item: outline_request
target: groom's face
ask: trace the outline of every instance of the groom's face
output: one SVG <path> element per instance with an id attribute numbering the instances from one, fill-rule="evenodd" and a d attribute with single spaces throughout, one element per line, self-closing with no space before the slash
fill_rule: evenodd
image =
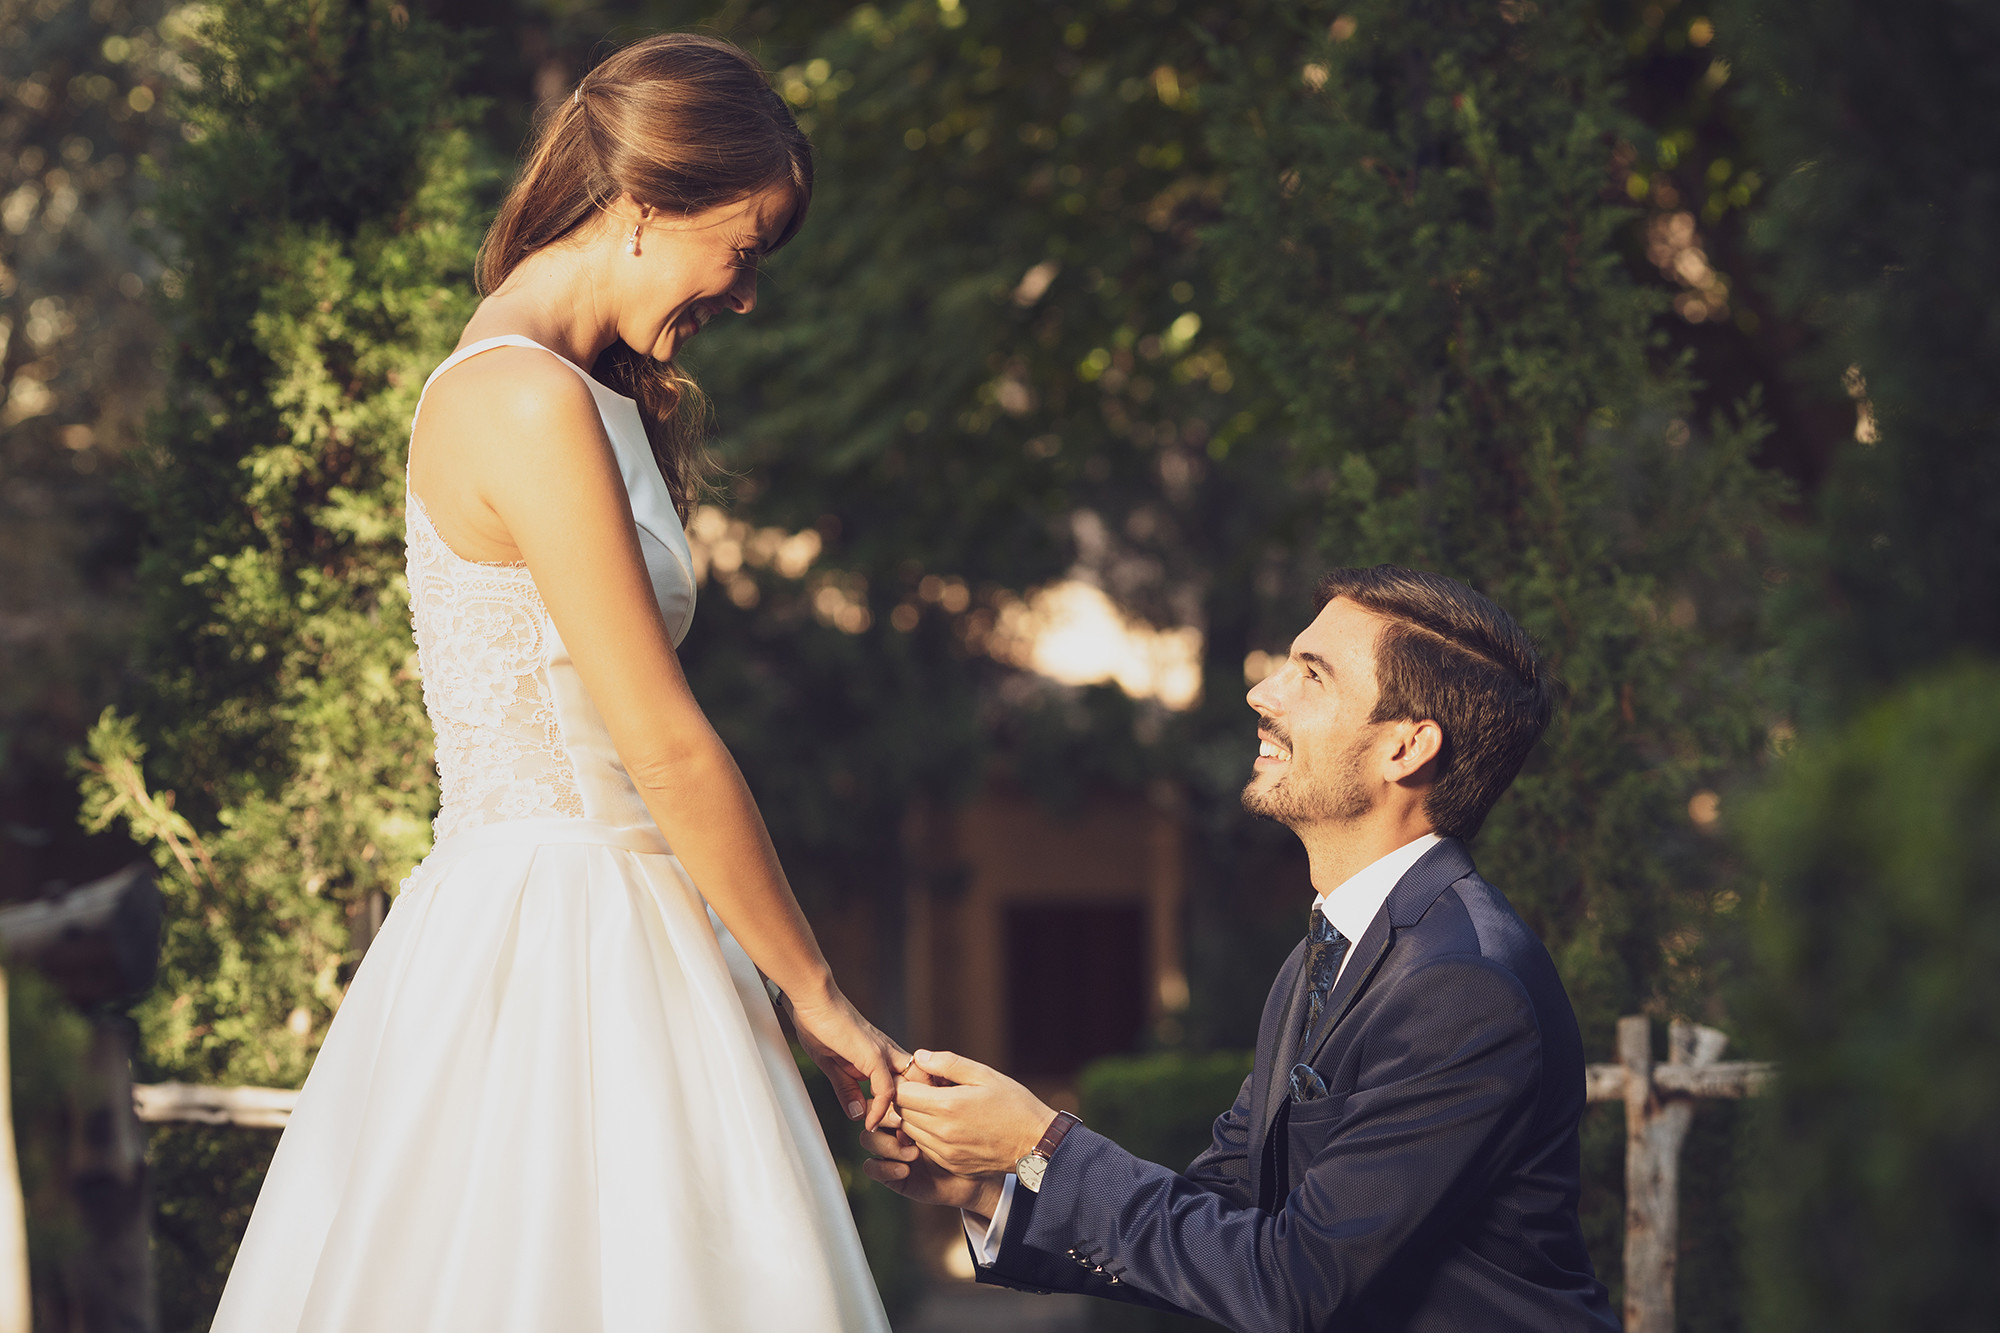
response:
<path id="1" fill-rule="evenodd" d="M 1347 599 L 1335 598 L 1294 641 L 1284 665 L 1248 692 L 1248 702 L 1258 715 L 1259 750 L 1254 773 L 1242 796 L 1244 809 L 1294 828 L 1357 819 L 1373 808 L 1379 783 L 1373 770 L 1380 725 L 1368 721 L 1379 695 L 1375 666 L 1376 643 L 1385 621 Z"/>

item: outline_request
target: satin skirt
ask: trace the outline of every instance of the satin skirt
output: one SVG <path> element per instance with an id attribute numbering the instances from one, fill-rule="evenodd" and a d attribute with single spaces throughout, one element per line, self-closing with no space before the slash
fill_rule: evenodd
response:
<path id="1" fill-rule="evenodd" d="M 523 820 L 474 829 L 443 842 L 408 879 L 346 994 L 277 1149 L 212 1327 L 213 1333 L 634 1333 L 657 1330 L 886 1332 L 888 1326 L 825 1141 L 756 969 L 706 905 L 657 832 L 569 820 Z"/>

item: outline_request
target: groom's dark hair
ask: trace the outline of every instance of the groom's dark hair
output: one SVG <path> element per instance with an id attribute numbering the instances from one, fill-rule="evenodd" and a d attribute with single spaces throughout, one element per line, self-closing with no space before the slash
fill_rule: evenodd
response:
<path id="1" fill-rule="evenodd" d="M 1558 686 L 1527 633 L 1496 604 L 1456 579 L 1391 565 L 1333 570 L 1319 584 L 1319 607 L 1342 597 L 1388 620 L 1377 643 L 1376 670 L 1380 693 L 1370 721 L 1432 720 L 1444 734 L 1434 781 L 1423 808 L 1438 834 L 1468 840 L 1476 834 L 1549 723 Z"/>

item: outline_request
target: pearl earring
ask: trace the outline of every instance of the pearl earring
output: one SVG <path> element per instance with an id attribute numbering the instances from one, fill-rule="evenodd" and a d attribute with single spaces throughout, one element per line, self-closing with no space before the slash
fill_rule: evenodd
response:
<path id="1" fill-rule="evenodd" d="M 626 243 L 626 250 L 628 254 L 635 257 L 639 256 L 639 239 L 643 223 L 635 225 Z"/>

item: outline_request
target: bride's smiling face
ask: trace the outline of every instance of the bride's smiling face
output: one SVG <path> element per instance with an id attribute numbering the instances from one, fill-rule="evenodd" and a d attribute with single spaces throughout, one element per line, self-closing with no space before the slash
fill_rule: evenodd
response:
<path id="1" fill-rule="evenodd" d="M 618 287 L 618 334 L 626 344 L 660 362 L 671 361 L 711 318 L 726 312 L 747 313 L 755 306 L 759 262 L 783 233 L 798 200 L 790 188 L 776 185 L 748 199 L 682 217 L 640 208 L 627 197 L 609 218 L 620 253 L 613 270 Z M 638 254 L 627 253 L 635 223 L 639 226 Z"/>

